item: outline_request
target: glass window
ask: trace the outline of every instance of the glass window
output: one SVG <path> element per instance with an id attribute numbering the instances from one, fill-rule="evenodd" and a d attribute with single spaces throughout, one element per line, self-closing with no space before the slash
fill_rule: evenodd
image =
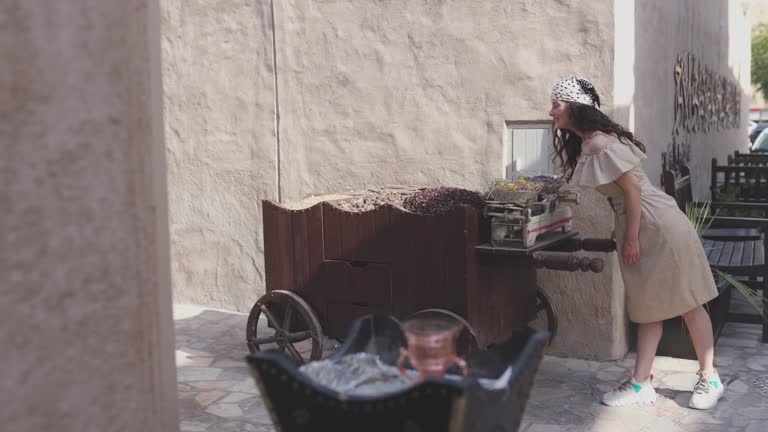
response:
<path id="1" fill-rule="evenodd" d="M 757 139 L 756 139 L 752 149 L 758 151 L 768 151 L 768 133 L 768 129 L 764 129 L 760 134 Z"/>
<path id="2" fill-rule="evenodd" d="M 534 122 L 507 122 L 507 131 L 505 139 L 504 158 L 504 174 L 508 179 L 511 172 L 520 171 L 534 172 L 544 174 L 554 174 L 554 167 L 551 160 L 552 146 L 552 139 L 551 122 L 541 121 Z"/>

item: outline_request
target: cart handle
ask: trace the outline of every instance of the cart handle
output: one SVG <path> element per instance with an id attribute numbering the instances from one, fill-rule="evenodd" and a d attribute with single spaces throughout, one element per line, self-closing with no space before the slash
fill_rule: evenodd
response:
<path id="1" fill-rule="evenodd" d="M 614 252 L 617 248 L 615 239 L 585 238 L 584 239 L 575 237 L 566 239 L 546 249 L 547 251 L 560 252 L 576 252 L 582 250 L 592 252 Z"/>
<path id="2" fill-rule="evenodd" d="M 572 255 L 558 255 L 552 254 L 534 253 L 532 258 L 536 268 L 543 268 L 555 270 L 568 271 L 573 272 L 577 270 L 584 272 L 590 271 L 596 273 L 602 272 L 604 268 L 604 261 L 600 258 L 577 257 Z"/>

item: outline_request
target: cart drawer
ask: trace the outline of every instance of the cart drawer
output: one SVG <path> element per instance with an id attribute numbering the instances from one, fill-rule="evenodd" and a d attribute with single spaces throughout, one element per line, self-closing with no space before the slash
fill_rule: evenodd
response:
<path id="1" fill-rule="evenodd" d="M 392 284 L 391 265 L 383 263 L 357 262 L 326 260 L 321 263 L 322 291 L 329 301 L 350 304 L 389 306 L 392 302 Z"/>

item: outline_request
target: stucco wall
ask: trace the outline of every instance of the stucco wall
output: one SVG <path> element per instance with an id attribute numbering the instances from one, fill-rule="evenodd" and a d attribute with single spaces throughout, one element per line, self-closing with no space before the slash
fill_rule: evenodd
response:
<path id="1" fill-rule="evenodd" d="M 694 193 L 697 199 L 709 199 L 710 163 L 712 156 L 724 163 L 728 154 L 748 148 L 746 125 L 748 119 L 747 110 L 749 99 L 749 28 L 738 1 L 718 0 L 675 0 L 662 2 L 636 1 L 635 26 L 636 30 L 635 51 L 634 130 L 648 148 L 648 157 L 644 166 L 652 182 L 659 186 L 662 169 L 661 154 L 672 141 L 675 96 L 674 69 L 677 56 L 686 51 L 690 52 L 701 62 L 734 82 L 740 83 L 745 94 L 741 98 L 742 105 L 741 128 L 689 134 L 692 144 L 690 166 L 694 182 Z"/>
<path id="2" fill-rule="evenodd" d="M 282 176 L 283 198 L 290 201 L 308 194 L 331 192 L 350 187 L 376 186 L 387 183 L 424 184 L 453 184 L 479 188 L 483 175 L 499 175 L 504 120 L 547 119 L 548 97 L 553 81 L 574 70 L 595 77 L 611 90 L 611 44 L 612 2 L 464 1 L 418 2 L 407 0 L 376 2 L 290 0 L 275 3 Z"/>
<path id="3" fill-rule="evenodd" d="M 4 59 L 0 79 L 0 140 L 4 152 L 0 160 L 0 272 L 2 331 L 0 335 L 2 378 L 0 385 L 0 429 L 13 432 L 64 431 L 178 431 L 173 346 L 164 151 L 162 135 L 158 2 L 142 0 L 117 0 L 52 2 L 44 0 L 11 0 L 0 3 L 0 58 Z"/>
<path id="4" fill-rule="evenodd" d="M 414 2 L 409 0 L 371 2 L 294 0 L 275 3 L 282 179 L 282 198 L 289 200 L 313 194 L 389 184 L 448 185 L 481 188 L 486 178 L 500 175 L 504 121 L 548 119 L 550 89 L 559 77 L 577 73 L 594 78 L 610 108 L 613 89 L 613 1 L 483 1 Z M 540 283 L 553 297 L 561 313 L 561 334 L 552 350 L 557 353 L 603 358 L 623 351 L 623 293 L 613 287 L 614 263 L 610 257 L 605 274 L 597 275 L 541 272 Z M 611 216 L 609 207 L 593 195 L 585 194 L 584 205 L 575 210 L 580 219 L 577 227 L 584 235 L 608 236 L 611 230 L 602 222 Z"/>
<path id="5" fill-rule="evenodd" d="M 645 168 L 658 185 L 662 154 L 671 140 L 674 90 L 673 69 L 676 56 L 688 49 L 707 65 L 746 83 L 748 73 L 734 55 L 740 40 L 727 31 L 740 24 L 735 1 L 673 2 L 591 1 L 381 2 L 326 1 L 226 2 L 167 0 L 164 4 L 163 39 L 175 293 L 178 300 L 246 311 L 264 289 L 260 199 L 291 201 L 311 195 L 393 184 L 480 186 L 485 179 L 501 174 L 504 120 L 546 120 L 549 88 L 559 77 L 576 72 L 596 81 L 609 115 L 637 132 L 650 149 Z M 624 294 L 614 255 L 608 255 L 605 274 L 596 275 L 541 272 L 541 285 L 554 297 L 560 312 L 562 334 L 552 352 L 598 358 L 615 357 L 626 349 Z M 709 157 L 728 154 L 746 133 L 741 129 L 693 137 L 697 195 L 706 189 Z M 582 206 L 576 207 L 577 227 L 583 236 L 608 237 L 612 229 L 610 211 L 601 197 L 585 191 Z"/>
<path id="6" fill-rule="evenodd" d="M 277 198 L 277 181 L 275 115 L 276 98 L 272 57 L 272 31 L 270 2 L 243 0 L 214 1 L 206 0 L 162 0 L 163 64 L 171 230 L 173 282 L 176 301 L 247 310 L 263 290 L 263 243 L 260 200 Z"/>
<path id="7" fill-rule="evenodd" d="M 176 299 L 245 311 L 264 290 L 260 200 L 266 198 L 290 201 L 313 195 L 394 184 L 449 185 L 478 188 L 490 177 L 500 176 L 505 120 L 548 120 L 550 86 L 561 77 L 575 72 L 595 79 L 611 112 L 613 95 L 613 1 L 510 1 L 375 2 L 294 0 L 271 2 L 164 1 L 163 41 L 173 249 L 173 271 Z M 554 352 L 600 357 L 613 356 L 626 347 L 623 337 L 623 292 L 614 288 L 615 264 L 609 256 L 606 274 L 600 275 L 542 273 L 541 282 L 560 307 L 562 336 Z M 600 198 L 587 194 L 577 212 L 580 218 L 577 228 L 586 236 L 609 236 L 610 210 Z M 595 344 L 573 343 L 575 335 L 598 333 Z M 273 70 L 272 41 L 274 35 L 276 66 Z"/>

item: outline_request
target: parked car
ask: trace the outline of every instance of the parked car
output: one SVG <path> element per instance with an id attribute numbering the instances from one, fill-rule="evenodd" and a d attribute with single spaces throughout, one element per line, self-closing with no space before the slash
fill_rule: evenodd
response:
<path id="1" fill-rule="evenodd" d="M 762 132 L 764 130 L 768 127 L 768 122 L 761 122 L 757 124 L 757 125 L 752 131 L 749 136 L 751 144 L 752 143 L 754 143 L 757 138 Z"/>
<path id="2" fill-rule="evenodd" d="M 754 142 L 750 150 L 752 152 L 768 152 L 768 128 L 765 128 L 754 141 Z"/>
<path id="3" fill-rule="evenodd" d="M 748 123 L 748 135 L 752 135 L 751 134 L 756 127 L 757 126 L 757 122 L 749 120 Z"/>

